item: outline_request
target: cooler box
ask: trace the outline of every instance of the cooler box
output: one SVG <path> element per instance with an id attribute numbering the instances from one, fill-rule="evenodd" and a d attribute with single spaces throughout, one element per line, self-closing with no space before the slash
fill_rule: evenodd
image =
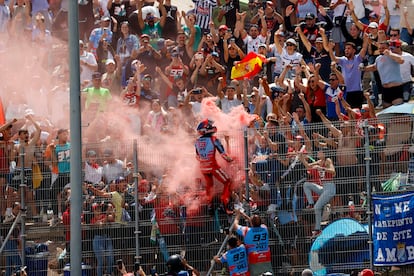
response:
<path id="1" fill-rule="evenodd" d="M 92 267 L 89 265 L 82 264 L 82 276 L 91 276 L 92 272 Z M 70 270 L 71 272 L 70 264 L 66 264 L 63 270 L 64 272 L 64 276 L 70 276 Z"/>

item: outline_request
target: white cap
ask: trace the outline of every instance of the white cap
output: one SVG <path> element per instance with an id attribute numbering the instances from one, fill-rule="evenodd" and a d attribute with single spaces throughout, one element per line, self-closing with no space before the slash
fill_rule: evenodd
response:
<path id="1" fill-rule="evenodd" d="M 289 38 L 286 42 L 286 44 L 290 43 L 295 45 L 296 47 L 297 45 L 297 43 L 295 39 L 291 38 Z"/>
<path id="2" fill-rule="evenodd" d="M 368 28 L 378 28 L 378 23 L 374 22 L 370 22 L 368 26 Z"/>

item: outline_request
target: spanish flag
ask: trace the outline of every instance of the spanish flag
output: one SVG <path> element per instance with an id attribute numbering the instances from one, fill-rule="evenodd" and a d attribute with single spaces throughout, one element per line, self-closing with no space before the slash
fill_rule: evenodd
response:
<path id="1" fill-rule="evenodd" d="M 231 79 L 241 80 L 247 78 L 251 78 L 258 74 L 261 71 L 263 62 L 265 62 L 266 58 L 265 57 L 254 52 L 250 52 L 240 61 L 235 64 L 232 68 L 231 73 Z"/>
<path id="2" fill-rule="evenodd" d="M 0 98 L 0 126 L 5 124 L 6 122 L 5 114 L 3 105 L 1 97 Z"/>

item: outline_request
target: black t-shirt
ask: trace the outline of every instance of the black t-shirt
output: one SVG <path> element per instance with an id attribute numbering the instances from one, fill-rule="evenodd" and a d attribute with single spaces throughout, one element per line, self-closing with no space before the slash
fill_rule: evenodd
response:
<path id="1" fill-rule="evenodd" d="M 324 49 L 320 52 L 317 51 L 316 47 L 312 46 L 310 51 L 310 55 L 313 59 L 313 64 L 320 63 L 321 67 L 319 73 L 321 77 L 325 82 L 329 82 L 329 75 L 331 72 L 330 66 L 331 64 L 331 59 L 328 52 Z"/>
<path id="2" fill-rule="evenodd" d="M 170 6 L 164 5 L 165 8 L 167 12 L 167 15 L 164 27 L 163 28 L 163 38 L 168 39 L 175 41 L 177 36 L 177 26 L 176 22 L 177 16 L 177 7 L 172 5 Z"/>

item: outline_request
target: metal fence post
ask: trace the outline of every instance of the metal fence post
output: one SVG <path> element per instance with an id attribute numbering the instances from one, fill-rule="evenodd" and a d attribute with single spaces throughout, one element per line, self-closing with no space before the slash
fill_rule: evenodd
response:
<path id="1" fill-rule="evenodd" d="M 140 235 L 139 226 L 139 203 L 138 199 L 139 187 L 138 175 L 139 177 L 138 164 L 138 152 L 137 141 L 135 138 L 133 141 L 133 151 L 134 171 L 134 175 L 133 173 L 134 181 L 134 187 L 135 213 L 135 265 L 136 263 L 134 270 L 135 268 L 134 275 L 138 267 L 140 262 L 139 241 L 139 233 Z"/>

